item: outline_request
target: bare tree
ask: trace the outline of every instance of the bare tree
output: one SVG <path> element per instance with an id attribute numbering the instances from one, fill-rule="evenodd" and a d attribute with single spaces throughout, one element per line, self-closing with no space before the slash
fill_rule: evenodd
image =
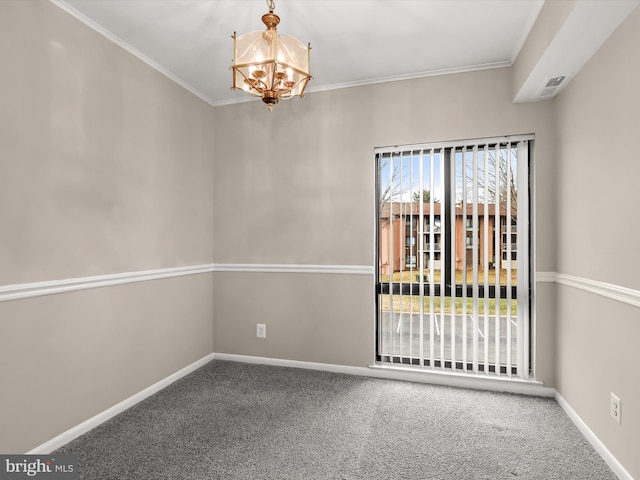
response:
<path id="1" fill-rule="evenodd" d="M 511 147 L 511 153 L 508 157 L 506 148 L 499 149 L 497 157 L 495 149 L 489 149 L 486 159 L 479 161 L 477 169 L 478 202 L 493 204 L 499 203 L 505 210 L 509 197 L 511 204 L 511 216 L 514 220 L 517 203 L 517 171 L 512 164 L 517 161 L 517 148 Z M 471 186 L 474 180 L 474 169 L 471 161 L 467 161 L 464 174 L 459 173 L 459 181 L 466 184 L 459 193 L 459 200 L 464 199 L 468 203 L 473 202 L 473 192 Z"/>
<path id="2" fill-rule="evenodd" d="M 500 149 L 500 157 L 496 159 L 495 151 L 490 151 L 487 160 L 489 166 L 488 185 L 483 186 L 488 195 L 486 200 L 493 204 L 498 199 L 501 204 L 506 205 L 509 196 L 513 205 L 517 205 L 517 172 L 513 170 L 506 156 L 506 151 Z M 517 157 L 517 149 L 512 150 L 512 160 Z M 480 180 L 484 183 L 484 176 Z"/>
<path id="3" fill-rule="evenodd" d="M 381 189 L 379 199 L 381 206 L 397 200 L 403 195 L 402 182 L 403 178 L 406 177 L 406 173 L 401 175 L 401 164 L 397 162 L 393 162 L 393 171 L 389 171 L 389 181 L 386 186 L 380 185 Z M 391 161 L 391 157 L 385 157 L 380 158 L 378 169 L 379 169 L 379 173 L 390 169 Z"/>

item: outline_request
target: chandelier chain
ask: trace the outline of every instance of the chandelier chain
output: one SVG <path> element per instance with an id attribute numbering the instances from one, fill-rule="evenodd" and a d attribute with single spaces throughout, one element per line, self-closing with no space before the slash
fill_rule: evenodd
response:
<path id="1" fill-rule="evenodd" d="M 267 5 L 270 12 L 273 12 L 275 8 L 275 5 L 274 0 L 266 0 Z"/>

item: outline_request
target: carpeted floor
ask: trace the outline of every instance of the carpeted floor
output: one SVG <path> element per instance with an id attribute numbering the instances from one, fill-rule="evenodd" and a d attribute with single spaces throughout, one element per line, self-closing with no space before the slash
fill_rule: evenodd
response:
<path id="1" fill-rule="evenodd" d="M 468 479 L 615 480 L 615 476 L 553 399 L 493 393 L 289 368 L 247 364 L 216 360 L 56 451 L 60 454 L 78 454 L 80 479 L 140 480 L 145 479 L 194 479 L 413 479 L 464 480 Z"/>

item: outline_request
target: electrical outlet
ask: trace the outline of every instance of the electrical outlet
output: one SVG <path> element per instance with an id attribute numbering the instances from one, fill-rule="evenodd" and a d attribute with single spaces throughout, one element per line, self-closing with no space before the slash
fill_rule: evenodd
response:
<path id="1" fill-rule="evenodd" d="M 610 408 L 610 414 L 613 419 L 619 424 L 621 424 L 621 399 L 611 391 Z"/>
<path id="2" fill-rule="evenodd" d="M 257 334 L 257 338 L 266 338 L 266 324 L 257 324 L 257 328 L 256 330 Z"/>

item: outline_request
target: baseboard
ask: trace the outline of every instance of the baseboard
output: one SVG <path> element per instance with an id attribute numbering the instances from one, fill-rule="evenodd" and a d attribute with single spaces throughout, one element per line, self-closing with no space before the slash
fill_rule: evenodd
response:
<path id="1" fill-rule="evenodd" d="M 265 365 L 307 369 L 355 375 L 368 376 L 368 368 L 364 367 L 359 367 L 331 364 L 291 360 L 275 358 L 251 356 L 235 354 L 221 353 L 214 353 L 214 360 L 220 360 L 231 361 L 244 363 L 261 364 Z"/>
<path id="2" fill-rule="evenodd" d="M 214 359 L 259 364 L 316 370 L 355 375 L 432 384 L 464 388 L 468 388 L 515 393 L 554 398 L 569 418 L 608 465 L 619 480 L 634 480 L 633 478 L 557 391 L 553 388 L 545 387 L 538 383 L 512 379 L 508 380 L 497 379 L 479 378 L 470 375 L 464 376 L 457 374 L 440 374 L 436 372 L 418 372 L 403 370 L 399 368 L 376 365 L 369 367 L 359 367 L 252 356 L 222 353 L 213 353 Z"/>
<path id="3" fill-rule="evenodd" d="M 554 397 L 557 402 L 563 410 L 587 440 L 613 471 L 619 480 L 634 480 L 633 478 L 586 424 L 564 398 L 556 390 Z"/>
<path id="4" fill-rule="evenodd" d="M 71 441 L 138 403 L 208 363 L 214 358 L 212 353 L 187 366 L 150 386 L 95 416 L 68 430 L 50 440 L 31 450 L 26 454 L 48 454 L 63 446 Z"/>
<path id="5" fill-rule="evenodd" d="M 301 361 L 220 353 L 214 353 L 214 359 L 250 363 L 333 372 L 362 376 L 440 385 L 453 387 L 493 391 L 513 393 L 547 397 L 553 397 L 556 390 L 544 386 L 539 382 L 516 379 L 506 379 L 483 377 L 472 375 L 457 374 L 426 371 L 418 371 L 389 366 L 375 365 L 368 367 L 360 367 Z"/>
<path id="6" fill-rule="evenodd" d="M 376 372 L 376 377 L 447 386 L 461 388 L 518 394 L 552 398 L 556 390 L 543 386 L 542 382 L 517 378 L 495 377 L 472 374 L 443 372 L 435 370 L 417 371 L 412 368 L 392 365 L 376 364 L 369 368 Z"/>
<path id="7" fill-rule="evenodd" d="M 369 367 L 360 367 L 292 360 L 221 353 L 211 353 L 206 356 L 108 409 L 31 450 L 26 454 L 48 454 L 138 403 L 215 359 L 220 360 L 315 370 L 371 377 L 457 387 L 489 390 L 549 397 L 553 397 L 570 419 L 620 480 L 634 480 L 633 478 L 560 394 L 553 388 L 545 387 L 538 383 L 519 380 L 505 380 L 474 378 L 468 376 L 437 374 L 430 372 L 415 372 L 376 365 Z"/>

